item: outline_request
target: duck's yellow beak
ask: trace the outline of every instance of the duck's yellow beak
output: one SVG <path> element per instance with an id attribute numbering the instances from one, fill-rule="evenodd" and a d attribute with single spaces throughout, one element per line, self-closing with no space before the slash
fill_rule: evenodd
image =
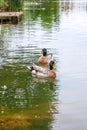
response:
<path id="1" fill-rule="evenodd" d="M 40 50 L 40 54 L 43 54 L 42 50 L 41 52 Z"/>
<path id="2" fill-rule="evenodd" d="M 54 70 L 56 67 L 56 65 L 53 65 Z"/>

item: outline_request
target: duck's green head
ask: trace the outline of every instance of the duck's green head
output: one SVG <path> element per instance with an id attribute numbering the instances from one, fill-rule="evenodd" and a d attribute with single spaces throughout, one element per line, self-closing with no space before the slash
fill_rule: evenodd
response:
<path id="1" fill-rule="evenodd" d="M 43 48 L 42 51 L 43 56 L 47 56 L 47 49 L 45 48 Z"/>
<path id="2" fill-rule="evenodd" d="M 49 69 L 52 70 L 55 68 L 55 63 L 52 59 L 49 64 Z"/>

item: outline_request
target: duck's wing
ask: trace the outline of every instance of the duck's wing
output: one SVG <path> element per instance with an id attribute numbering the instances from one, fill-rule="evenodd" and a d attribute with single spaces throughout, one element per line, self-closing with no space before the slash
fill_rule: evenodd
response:
<path id="1" fill-rule="evenodd" d="M 35 77 L 42 78 L 46 78 L 48 75 L 48 71 L 44 68 L 41 67 L 34 64 L 35 65 L 29 66 L 27 66 L 27 67 Z M 32 70 L 32 68 L 33 68 L 33 69 Z"/>
<path id="2" fill-rule="evenodd" d="M 46 74 L 48 73 L 48 68 L 43 67 L 33 64 L 34 71 L 35 69 L 36 71 L 41 73 Z"/>

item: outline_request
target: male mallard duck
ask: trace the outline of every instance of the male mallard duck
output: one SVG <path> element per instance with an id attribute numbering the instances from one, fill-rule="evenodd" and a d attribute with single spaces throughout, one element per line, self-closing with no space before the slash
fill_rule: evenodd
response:
<path id="1" fill-rule="evenodd" d="M 32 73 L 34 75 L 37 77 L 42 78 L 55 78 L 56 76 L 56 74 L 54 70 L 53 71 L 55 64 L 55 62 L 54 61 L 50 61 L 49 66 L 49 68 L 42 67 L 34 64 L 32 66 L 28 66 L 28 68 Z"/>
<path id="2" fill-rule="evenodd" d="M 42 64 L 48 64 L 50 61 L 52 57 L 52 53 L 48 53 L 46 48 L 43 48 L 41 52 L 42 54 L 42 55 L 38 60 L 39 63 Z"/>

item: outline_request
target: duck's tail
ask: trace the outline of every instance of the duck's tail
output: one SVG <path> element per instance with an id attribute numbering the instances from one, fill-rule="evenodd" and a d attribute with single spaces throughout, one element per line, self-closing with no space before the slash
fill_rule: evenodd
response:
<path id="1" fill-rule="evenodd" d="M 27 66 L 27 68 L 31 71 L 35 70 L 34 69 L 33 66 Z"/>

